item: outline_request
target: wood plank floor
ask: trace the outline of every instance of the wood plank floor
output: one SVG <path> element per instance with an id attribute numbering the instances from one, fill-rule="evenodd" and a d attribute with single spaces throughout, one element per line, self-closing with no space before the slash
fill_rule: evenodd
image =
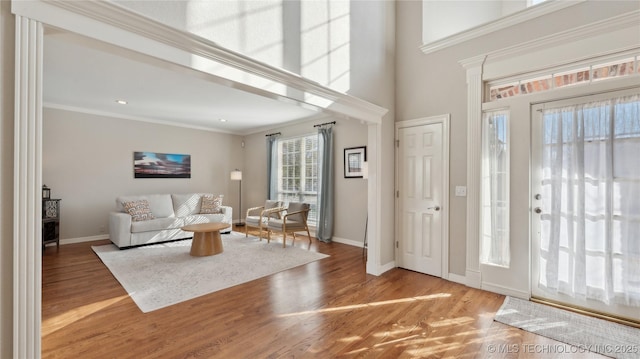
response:
<path id="1" fill-rule="evenodd" d="M 328 258 L 149 313 L 143 314 L 91 249 L 91 245 L 110 243 L 105 241 L 64 245 L 59 248 L 47 247 L 43 255 L 42 328 L 42 358 L 428 358 L 537 358 L 545 347 L 563 344 L 495 322 L 492 318 L 503 302 L 503 296 L 402 269 L 393 269 L 378 277 L 366 274 L 362 248 L 335 243 L 325 244 L 314 240 L 310 250 L 330 254 Z M 294 245 L 307 249 L 308 238 L 303 237 Z M 601 357 L 594 354 L 579 353 L 574 358 Z M 546 354 L 545 358 L 567 356 Z"/>

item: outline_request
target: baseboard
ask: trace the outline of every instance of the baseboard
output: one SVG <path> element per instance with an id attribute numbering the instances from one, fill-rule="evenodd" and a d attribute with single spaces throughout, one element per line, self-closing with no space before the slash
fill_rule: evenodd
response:
<path id="1" fill-rule="evenodd" d="M 464 276 L 452 273 L 448 273 L 448 278 L 445 279 L 449 280 L 449 281 L 461 284 L 466 285 L 467 281 L 466 277 Z"/>
<path id="2" fill-rule="evenodd" d="M 465 278 L 465 282 L 464 284 L 470 287 L 477 288 L 481 288 L 482 283 L 481 278 L 481 272 L 478 271 L 468 270 L 466 272 Z"/>
<path id="3" fill-rule="evenodd" d="M 332 241 L 338 243 L 345 244 L 361 248 L 363 247 L 363 242 L 361 241 L 354 241 L 354 240 L 337 237 L 332 237 Z"/>
<path id="4" fill-rule="evenodd" d="M 498 284 L 483 282 L 481 288 L 483 290 L 489 291 L 495 293 L 516 297 L 522 299 L 529 300 L 530 296 L 529 292 L 524 291 L 516 290 Z"/>
<path id="5" fill-rule="evenodd" d="M 85 237 L 70 238 L 62 239 L 60 241 L 60 245 L 64 245 L 78 243 L 94 241 L 100 240 L 109 239 L 109 235 L 107 234 L 102 234 L 98 235 Z"/>
<path id="6" fill-rule="evenodd" d="M 383 265 L 376 265 L 372 262 L 368 261 L 366 261 L 366 273 L 372 275 L 379 276 L 386 272 L 396 268 L 396 266 L 395 261 L 393 261 Z"/>
<path id="7" fill-rule="evenodd" d="M 381 266 L 380 269 L 380 274 L 384 273 L 397 267 L 395 263 L 395 261 L 393 261 Z"/>

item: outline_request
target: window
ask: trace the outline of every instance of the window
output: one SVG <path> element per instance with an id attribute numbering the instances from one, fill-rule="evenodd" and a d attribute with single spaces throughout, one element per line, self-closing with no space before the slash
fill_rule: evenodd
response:
<path id="1" fill-rule="evenodd" d="M 495 101 L 504 98 L 540 92 L 556 89 L 568 86 L 587 84 L 599 81 L 628 76 L 636 76 L 640 74 L 640 55 L 636 55 L 605 62 L 597 61 L 587 66 L 582 66 L 557 72 L 551 71 L 542 76 L 520 79 L 516 81 L 501 81 L 488 84 L 488 101 Z"/>
<path id="2" fill-rule="evenodd" d="M 318 161 L 319 157 L 318 144 L 318 134 L 314 134 L 305 136 L 281 140 L 278 141 L 277 157 L 278 164 L 277 195 L 277 199 L 286 203 L 291 201 L 309 203 L 311 207 L 308 218 L 308 225 L 315 226 L 317 219 L 317 202 L 319 187 L 319 178 L 320 180 Z"/>
<path id="3" fill-rule="evenodd" d="M 529 7 L 537 5 L 546 1 L 549 1 L 547 0 L 528 0 L 527 3 L 527 7 Z"/>
<path id="4" fill-rule="evenodd" d="M 482 124 L 482 173 L 481 190 L 482 212 L 480 257 L 481 263 L 505 267 L 509 267 L 510 259 L 509 232 L 509 183 L 510 179 L 509 166 L 509 160 L 508 111 L 493 111 L 484 113 Z"/>

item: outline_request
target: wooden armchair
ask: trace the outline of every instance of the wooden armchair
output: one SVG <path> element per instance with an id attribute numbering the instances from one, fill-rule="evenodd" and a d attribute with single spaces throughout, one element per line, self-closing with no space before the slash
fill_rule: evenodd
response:
<path id="1" fill-rule="evenodd" d="M 311 245 L 311 238 L 307 223 L 308 213 L 310 209 L 310 205 L 306 203 L 294 202 L 290 202 L 286 211 L 284 209 L 280 210 L 282 218 L 269 218 L 266 226 L 268 238 L 268 242 L 270 242 L 272 232 L 281 232 L 283 235 L 283 247 L 286 247 L 286 243 L 287 233 L 291 233 L 293 237 L 292 245 L 294 245 L 295 239 L 295 232 L 306 231 L 309 239 L 309 245 Z"/>
<path id="2" fill-rule="evenodd" d="M 267 223 L 270 217 L 278 219 L 280 218 L 280 214 L 283 209 L 281 201 L 267 200 L 263 206 L 254 207 L 247 210 L 245 220 L 245 234 L 247 238 L 249 227 L 260 229 L 259 239 L 262 240 L 262 233 L 263 229 L 266 229 Z"/>

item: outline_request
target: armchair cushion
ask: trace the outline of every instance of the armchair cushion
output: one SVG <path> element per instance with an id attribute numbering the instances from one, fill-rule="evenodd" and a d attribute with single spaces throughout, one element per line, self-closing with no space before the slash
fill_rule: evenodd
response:
<path id="1" fill-rule="evenodd" d="M 286 228 L 288 232 L 296 230 L 305 230 L 306 226 L 303 222 L 293 221 L 287 219 L 286 224 Z M 268 228 L 278 231 L 282 231 L 284 226 L 284 219 L 270 219 L 268 223 Z"/>
<path id="2" fill-rule="evenodd" d="M 272 200 L 268 200 L 265 202 L 264 211 L 269 210 L 281 207 L 282 206 L 282 202 L 280 201 Z M 271 211 L 273 212 L 269 213 L 269 217 L 276 218 L 280 218 L 280 212 L 282 211 Z"/>
<path id="3" fill-rule="evenodd" d="M 306 223 L 307 214 L 309 214 L 305 212 L 310 209 L 310 205 L 306 203 L 296 202 L 290 202 L 287 209 L 287 227 L 290 221 L 302 222 Z"/>

